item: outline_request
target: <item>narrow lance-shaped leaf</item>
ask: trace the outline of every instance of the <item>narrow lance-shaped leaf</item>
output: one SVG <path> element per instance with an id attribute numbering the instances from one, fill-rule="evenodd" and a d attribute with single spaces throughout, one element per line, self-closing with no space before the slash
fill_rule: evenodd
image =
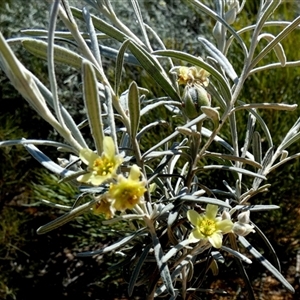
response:
<path id="1" fill-rule="evenodd" d="M 218 21 L 223 24 L 222 25 L 226 27 L 227 29 L 232 35 L 240 45 L 243 51 L 245 59 L 247 56 L 248 58 L 248 52 L 247 48 L 245 44 L 237 32 L 217 13 L 216 13 L 208 7 L 198 0 L 187 0 L 190 2 L 200 9 L 202 11 L 217 21 Z"/>
<path id="2" fill-rule="evenodd" d="M 100 67 L 102 67 L 102 63 L 100 53 L 98 42 L 98 41 L 93 23 L 91 16 L 87 7 L 84 7 L 82 11 L 84 19 L 86 23 L 87 29 L 89 34 L 89 38 L 91 42 L 91 50 Z"/>
<path id="3" fill-rule="evenodd" d="M 80 206 L 63 215 L 52 221 L 38 228 L 37 233 L 40 234 L 44 234 L 53 230 L 67 223 L 88 210 L 93 206 L 96 201 L 97 200 L 93 200 Z"/>
<path id="4" fill-rule="evenodd" d="M 255 177 L 266 180 L 266 178 L 264 175 L 258 174 L 254 172 L 244 169 L 240 168 L 227 166 L 223 165 L 209 165 L 199 168 L 199 170 L 202 169 L 206 170 L 211 169 L 220 169 L 229 171 L 236 172 L 253 177 Z"/>
<path id="5" fill-rule="evenodd" d="M 55 62 L 62 63 L 76 68 L 80 68 L 82 63 L 83 57 L 72 51 L 61 46 L 55 45 L 54 46 L 54 58 Z M 28 38 L 24 38 L 21 43 L 24 47 L 24 48 L 37 57 L 39 57 L 46 60 L 47 58 L 47 50 L 48 44 L 45 42 L 40 40 Z"/>
<path id="6" fill-rule="evenodd" d="M 152 244 L 148 244 L 144 249 L 133 271 L 128 285 L 128 294 L 131 298 L 133 291 L 133 290 L 139 274 L 146 258 L 152 246 Z"/>
<path id="7" fill-rule="evenodd" d="M 160 64 L 158 64 L 151 54 L 146 51 L 141 47 L 134 43 L 135 42 L 130 41 L 130 43 L 129 48 L 132 53 L 137 59 L 141 65 L 148 73 L 161 87 L 173 100 L 180 100 L 180 98 L 168 77 L 165 74 Z"/>
<path id="8" fill-rule="evenodd" d="M 262 161 L 262 152 L 261 137 L 259 133 L 259 132 L 256 131 L 253 133 L 252 146 L 254 158 L 256 162 L 261 163 Z"/>
<path id="9" fill-rule="evenodd" d="M 168 78 L 165 74 L 163 69 L 155 59 L 146 51 L 141 47 L 134 42 L 130 37 L 119 30 L 113 26 L 98 18 L 92 16 L 93 21 L 94 25 L 97 29 L 120 42 L 124 42 L 126 40 L 130 39 L 130 45 L 128 46 L 133 55 L 134 55 L 142 66 L 172 99 L 180 101 L 180 97 L 177 93 L 172 84 Z M 81 11 L 72 7 L 72 11 L 75 17 L 82 19 Z"/>
<path id="10" fill-rule="evenodd" d="M 128 106 L 129 110 L 130 124 L 131 134 L 132 138 L 135 138 L 139 126 L 140 118 L 140 104 L 138 88 L 135 82 L 134 81 L 130 84 L 129 88 L 128 97 Z"/>
<path id="11" fill-rule="evenodd" d="M 290 284 L 274 266 L 263 256 L 244 238 L 245 237 L 240 236 L 238 238 L 242 245 L 265 267 L 285 286 L 290 292 L 294 293 L 295 291 L 293 287 Z"/>
<path id="12" fill-rule="evenodd" d="M 122 67 L 123 69 L 124 55 L 126 50 L 129 44 L 129 40 L 126 40 L 121 46 L 118 52 L 116 60 L 115 77 L 115 85 L 114 90 L 116 95 L 118 95 L 119 86 L 121 81 Z"/>
<path id="13" fill-rule="evenodd" d="M 47 156 L 36 147 L 34 145 L 30 144 L 24 144 L 24 146 L 29 153 L 40 163 L 47 169 L 56 174 L 63 177 L 72 175 L 73 173 L 74 175 L 74 171 L 73 171 L 63 168 L 54 162 Z"/>
<path id="14" fill-rule="evenodd" d="M 196 38 L 203 44 L 210 55 L 219 62 L 220 65 L 232 80 L 235 83 L 237 83 L 238 79 L 238 77 L 233 67 L 224 54 L 219 50 L 214 45 L 204 38 L 200 37 Z"/>
<path id="15" fill-rule="evenodd" d="M 148 219 L 147 215 L 144 218 L 145 223 L 146 223 L 151 235 L 154 248 L 154 254 L 160 274 L 164 284 L 165 285 L 167 290 L 170 295 L 174 296 L 175 293 L 170 273 L 169 269 L 167 264 L 163 262 L 163 252 L 162 247 L 156 234 L 155 229 L 153 224 L 153 220 Z"/>
<path id="16" fill-rule="evenodd" d="M 198 197 L 191 195 L 185 195 L 181 197 L 180 196 L 180 201 L 186 201 L 197 202 L 201 203 L 212 204 L 227 208 L 231 208 L 231 206 L 227 203 L 226 202 L 215 198 L 205 197 Z"/>
<path id="17" fill-rule="evenodd" d="M 103 151 L 103 141 L 104 137 L 103 126 L 101 115 L 101 107 L 99 99 L 97 84 L 97 80 L 95 74 L 94 69 L 92 65 L 88 60 L 84 60 L 82 64 L 83 74 L 83 81 L 84 101 L 87 112 L 87 114 L 91 131 L 97 151 L 98 155 L 101 155 Z"/>
<path id="18" fill-rule="evenodd" d="M 286 63 L 286 56 L 283 48 L 281 44 L 282 43 L 277 43 L 279 44 L 275 45 L 273 49 L 277 57 L 280 62 L 282 67 L 284 67 Z M 270 42 L 273 40 L 274 40 L 275 36 L 271 34 L 266 33 L 262 33 L 258 38 L 258 41 L 263 38 Z"/>
<path id="19" fill-rule="evenodd" d="M 265 55 L 271 51 L 274 47 L 291 33 L 295 28 L 299 26 L 300 22 L 300 16 L 299 16 L 289 25 L 282 31 L 265 47 L 253 60 L 248 69 L 249 71 L 253 69 L 261 59 L 263 59 Z"/>
<path id="20" fill-rule="evenodd" d="M 116 250 L 120 248 L 124 245 L 128 245 L 129 242 L 140 235 L 145 231 L 145 228 L 142 228 L 131 234 L 129 235 L 124 237 L 117 241 L 117 242 L 98 250 L 93 251 L 89 251 L 80 253 L 77 254 L 78 257 L 87 257 L 105 253 Z"/>

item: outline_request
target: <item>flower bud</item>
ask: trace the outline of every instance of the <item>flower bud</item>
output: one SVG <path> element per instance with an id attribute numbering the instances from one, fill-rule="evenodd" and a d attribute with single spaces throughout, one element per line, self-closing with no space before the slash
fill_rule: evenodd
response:
<path id="1" fill-rule="evenodd" d="M 238 218 L 238 222 L 245 224 L 248 224 L 250 221 L 250 212 L 248 209 L 247 211 L 240 213 L 237 218 Z"/>
<path id="2" fill-rule="evenodd" d="M 227 220 L 225 219 L 231 220 L 231 216 L 229 212 L 224 210 L 222 213 L 221 218 L 222 216 L 222 220 Z"/>
<path id="3" fill-rule="evenodd" d="M 233 24 L 235 22 L 236 18 L 237 9 L 235 8 L 233 8 L 228 11 L 226 13 L 224 17 L 224 18 L 229 25 Z"/>
<path id="4" fill-rule="evenodd" d="M 207 92 L 201 85 L 196 85 L 196 84 L 192 86 L 186 86 L 183 93 L 183 111 L 185 114 L 189 119 L 193 119 L 200 115 L 201 111 L 201 109 L 200 111 L 201 106 L 210 106 L 210 96 Z"/>
<path id="5" fill-rule="evenodd" d="M 236 234 L 240 236 L 245 236 L 252 232 L 252 233 L 255 232 L 254 227 L 255 226 L 251 226 L 253 225 L 237 222 L 236 221 L 233 225 L 232 231 Z"/>

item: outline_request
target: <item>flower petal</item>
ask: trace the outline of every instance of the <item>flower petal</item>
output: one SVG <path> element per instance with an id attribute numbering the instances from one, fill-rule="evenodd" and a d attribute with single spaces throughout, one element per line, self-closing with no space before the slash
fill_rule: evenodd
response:
<path id="1" fill-rule="evenodd" d="M 112 138 L 107 136 L 105 136 L 103 142 L 103 151 L 106 156 L 107 157 L 112 160 L 114 158 L 115 154 L 115 146 Z"/>
<path id="2" fill-rule="evenodd" d="M 136 165 L 132 165 L 130 170 L 129 179 L 134 181 L 138 181 L 140 176 L 140 171 L 138 166 Z"/>
<path id="3" fill-rule="evenodd" d="M 217 214 L 218 208 L 218 206 L 217 205 L 209 204 L 206 207 L 205 215 L 206 215 L 208 219 L 213 220 L 214 220 Z"/>
<path id="4" fill-rule="evenodd" d="M 233 224 L 231 220 L 226 219 L 216 223 L 216 229 L 222 231 L 223 233 L 227 233 L 231 231 L 233 227 Z"/>
<path id="5" fill-rule="evenodd" d="M 90 167 L 92 167 L 94 162 L 99 156 L 90 149 L 84 148 L 80 150 L 79 156 L 82 161 L 87 165 Z"/>
<path id="6" fill-rule="evenodd" d="M 95 186 L 99 186 L 101 184 L 109 178 L 110 178 L 110 173 L 109 175 L 103 176 L 92 176 L 90 180 L 91 183 Z"/>
<path id="7" fill-rule="evenodd" d="M 209 241 L 214 248 L 221 248 L 222 244 L 222 234 L 218 233 L 215 233 L 208 237 L 208 239 Z"/>
<path id="8" fill-rule="evenodd" d="M 189 210 L 187 213 L 187 217 L 190 222 L 195 226 L 197 226 L 198 221 L 200 217 L 200 215 L 194 210 Z"/>
<path id="9" fill-rule="evenodd" d="M 198 239 L 198 240 L 206 238 L 198 229 L 199 228 L 195 228 L 195 230 L 194 228 L 192 232 L 194 237 L 194 238 Z"/>
<path id="10" fill-rule="evenodd" d="M 77 181 L 86 183 L 90 181 L 91 177 L 93 174 L 91 173 L 86 173 L 88 174 L 80 175 L 77 179 Z"/>
<path id="11" fill-rule="evenodd" d="M 199 231 L 198 233 L 197 229 L 195 229 L 190 233 L 189 238 L 188 238 L 191 243 L 195 243 L 199 241 L 199 240 L 203 238 L 202 236 L 199 236 Z"/>

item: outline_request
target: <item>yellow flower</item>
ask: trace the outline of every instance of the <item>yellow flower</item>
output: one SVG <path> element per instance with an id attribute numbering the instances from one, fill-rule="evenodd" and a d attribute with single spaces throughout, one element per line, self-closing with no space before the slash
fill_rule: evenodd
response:
<path id="1" fill-rule="evenodd" d="M 133 165 L 130 170 L 129 177 L 125 178 L 123 175 L 119 175 L 117 183 L 111 183 L 109 191 L 109 197 L 113 200 L 112 205 L 115 209 L 119 211 L 123 211 L 127 209 L 132 209 L 136 204 L 140 203 L 143 196 L 146 190 L 145 186 L 146 182 L 142 180 L 140 182 L 139 178 L 141 174 L 139 169 L 137 165 Z"/>
<path id="2" fill-rule="evenodd" d="M 187 215 L 188 219 L 195 227 L 190 234 L 189 239 L 193 242 L 197 242 L 203 239 L 207 239 L 213 247 L 218 248 L 222 247 L 222 234 L 228 233 L 232 230 L 233 224 L 231 220 L 227 219 L 224 220 L 220 217 L 216 217 L 218 209 L 217 205 L 208 204 L 205 213 L 199 214 L 193 210 L 188 210 Z"/>
<path id="3" fill-rule="evenodd" d="M 204 86 L 202 87 L 207 87 L 209 83 L 209 79 L 208 78 L 210 74 L 205 70 L 202 68 L 198 66 L 189 67 L 183 66 L 174 66 L 170 71 L 170 73 L 177 75 L 179 85 L 189 85 L 198 84 Z"/>
<path id="4" fill-rule="evenodd" d="M 100 214 L 104 214 L 106 219 L 111 219 L 114 215 L 115 209 L 112 207 L 111 202 L 107 197 L 107 195 L 102 195 L 96 198 L 97 202 L 95 204 L 92 208 L 93 213 L 97 215 Z"/>
<path id="5" fill-rule="evenodd" d="M 122 157 L 115 154 L 115 146 L 113 141 L 111 137 L 104 137 L 103 144 L 103 152 L 101 156 L 99 156 L 91 150 L 85 148 L 81 149 L 79 155 L 81 159 L 88 167 L 88 173 L 80 176 L 76 179 L 80 182 L 90 183 L 93 185 L 98 186 L 105 181 L 114 177 L 117 169 L 122 162 Z"/>

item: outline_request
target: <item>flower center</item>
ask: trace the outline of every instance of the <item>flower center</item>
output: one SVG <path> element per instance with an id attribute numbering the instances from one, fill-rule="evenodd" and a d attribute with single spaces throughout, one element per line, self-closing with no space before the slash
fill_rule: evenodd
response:
<path id="1" fill-rule="evenodd" d="M 111 174 L 114 168 L 114 166 L 113 162 L 109 160 L 105 157 L 101 157 L 96 159 L 93 164 L 93 169 L 96 174 L 100 176 L 106 176 L 107 174 Z"/>
<path id="2" fill-rule="evenodd" d="M 207 237 L 207 236 L 211 236 L 216 230 L 216 225 L 214 221 L 209 219 L 206 219 L 206 218 L 202 220 L 199 225 L 199 229 L 202 234 Z"/>

